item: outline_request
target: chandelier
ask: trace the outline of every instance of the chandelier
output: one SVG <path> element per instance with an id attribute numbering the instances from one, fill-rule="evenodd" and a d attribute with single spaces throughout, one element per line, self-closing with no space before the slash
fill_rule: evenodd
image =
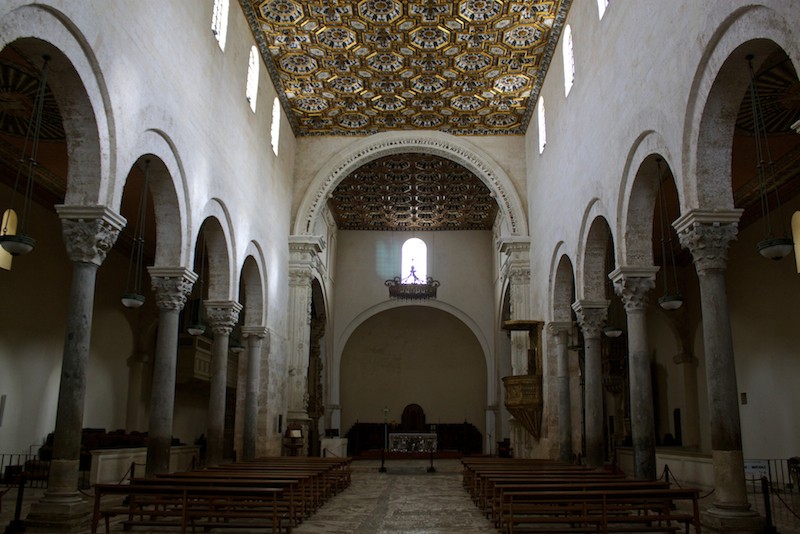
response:
<path id="1" fill-rule="evenodd" d="M 436 298 L 437 292 L 440 282 L 429 276 L 424 281 L 417 276 L 414 266 L 411 266 L 408 277 L 402 278 L 398 275 L 392 279 L 386 280 L 385 284 L 389 289 L 389 297 L 395 299 L 418 300 Z"/>

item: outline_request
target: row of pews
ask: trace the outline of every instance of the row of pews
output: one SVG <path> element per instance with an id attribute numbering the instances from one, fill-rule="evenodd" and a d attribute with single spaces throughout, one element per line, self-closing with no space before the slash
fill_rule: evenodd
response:
<path id="1" fill-rule="evenodd" d="M 699 508 L 699 489 L 671 488 L 669 482 L 636 480 L 614 473 L 549 461 L 484 457 L 462 458 L 464 486 L 476 504 L 501 532 L 574 533 L 648 532 L 675 533 L 679 531 L 700 533 Z"/>
<path id="2" fill-rule="evenodd" d="M 234 463 L 199 469 L 157 475 L 153 478 L 132 478 L 124 484 L 97 484 L 94 488 L 95 493 L 91 532 L 95 534 L 101 521 L 105 521 L 105 533 L 109 533 L 111 518 L 123 516 L 122 525 L 125 531 L 137 526 L 175 528 L 182 534 L 188 530 L 222 528 L 242 528 L 249 532 L 256 531 L 287 532 L 314 513 L 328 499 L 350 485 L 350 458 L 276 457 L 240 463 Z"/>

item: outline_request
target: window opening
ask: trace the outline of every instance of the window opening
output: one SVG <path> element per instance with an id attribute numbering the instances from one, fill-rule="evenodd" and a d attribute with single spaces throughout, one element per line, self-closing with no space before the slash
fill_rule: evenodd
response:
<path id="1" fill-rule="evenodd" d="M 427 276 L 427 248 L 425 242 L 418 238 L 411 238 L 404 242 L 401 251 L 401 277 L 404 283 L 410 284 L 411 283 L 422 284 L 426 282 Z"/>
<path id="2" fill-rule="evenodd" d="M 567 97 L 573 85 L 575 70 L 573 43 L 573 41 L 570 24 L 568 24 L 564 27 L 563 34 L 563 48 L 562 48 L 564 68 L 564 81 L 565 95 Z"/>
<path id="3" fill-rule="evenodd" d="M 280 119 L 280 106 L 278 98 L 276 96 L 273 101 L 271 128 L 271 141 L 272 149 L 275 155 L 278 156 L 279 150 Z"/>
<path id="4" fill-rule="evenodd" d="M 597 0 L 598 9 L 598 13 L 599 19 L 602 19 L 607 8 L 610 0 Z"/>
<path id="5" fill-rule="evenodd" d="M 539 146 L 539 153 L 542 154 L 546 144 L 546 135 L 545 112 L 544 98 L 540 96 L 537 103 L 538 130 Z"/>
<path id="6" fill-rule="evenodd" d="M 256 112 L 256 102 L 258 86 L 259 70 L 259 65 L 257 49 L 255 46 L 252 46 L 250 51 L 246 87 L 246 97 L 250 105 L 251 111 Z"/>
<path id="7" fill-rule="evenodd" d="M 217 40 L 220 47 L 224 52 L 226 39 L 229 5 L 229 0 L 214 0 L 212 16 L 212 32 Z"/>

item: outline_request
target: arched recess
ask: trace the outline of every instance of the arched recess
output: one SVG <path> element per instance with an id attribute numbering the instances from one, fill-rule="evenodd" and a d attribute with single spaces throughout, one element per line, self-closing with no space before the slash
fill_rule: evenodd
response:
<path id="1" fill-rule="evenodd" d="M 700 34 L 712 35 L 697 68 L 689 94 L 691 98 L 685 111 L 683 146 L 688 148 L 682 163 L 682 175 L 686 177 L 682 184 L 681 199 L 681 212 L 685 213 L 692 209 L 715 210 L 728 210 L 734 207 L 731 179 L 732 143 L 739 106 L 749 84 L 746 55 L 754 54 L 753 67 L 757 71 L 776 44 L 784 50 L 794 62 L 795 72 L 800 72 L 800 42 L 790 22 L 797 19 L 790 3 L 786 3 L 784 14 L 764 6 L 747 6 L 735 11 L 723 22 L 714 21 L 715 26 Z"/>
<path id="2" fill-rule="evenodd" d="M 449 313 L 431 306 L 410 304 L 388 308 L 372 315 L 356 327 L 344 344 L 342 367 L 342 424 L 345 432 L 356 420 L 373 423 L 382 422 L 384 405 L 390 409 L 389 420 L 399 420 L 405 405 L 418 403 L 425 411 L 429 424 L 470 422 L 484 435 L 486 402 L 479 393 L 488 384 L 487 371 L 479 342 L 465 323 Z"/>
<path id="3" fill-rule="evenodd" d="M 554 271 L 552 291 L 552 313 L 553 321 L 560 322 L 571 322 L 573 318 L 572 304 L 575 300 L 575 289 L 573 265 L 568 255 L 562 253 L 558 256 L 558 261 Z"/>
<path id="4" fill-rule="evenodd" d="M 223 203 L 219 199 L 213 198 L 208 202 L 204 211 L 204 218 L 198 236 L 202 233 L 205 239 L 205 261 L 208 265 L 208 269 L 205 274 L 205 282 L 207 286 L 207 299 L 225 301 L 234 299 L 233 288 L 235 287 L 234 272 L 231 259 L 236 257 L 232 237 L 234 235 L 229 214 Z M 195 257 L 202 252 L 202 242 L 198 241 L 194 251 Z"/>
<path id="5" fill-rule="evenodd" d="M 594 201 L 587 211 L 584 220 L 585 233 L 582 237 L 582 246 L 579 250 L 578 263 L 576 274 L 576 298 L 584 300 L 599 301 L 607 299 L 607 275 L 614 268 L 608 264 L 614 264 L 615 260 L 613 256 L 609 257 L 609 241 L 613 242 L 611 230 L 606 218 L 599 211 L 599 202 Z M 610 249 L 614 251 L 613 244 Z"/>
<path id="6" fill-rule="evenodd" d="M 119 155 L 120 167 L 125 167 L 128 157 L 139 158 L 139 154 L 149 155 L 151 160 L 150 173 L 150 186 L 155 212 L 156 242 L 154 265 L 158 267 L 174 267 L 187 265 L 191 256 L 191 246 L 193 242 L 191 234 L 192 222 L 187 203 L 189 196 L 185 170 L 179 153 L 172 140 L 164 131 L 156 129 L 147 129 L 139 135 L 130 152 L 131 156 Z M 121 202 L 121 197 L 113 200 L 115 206 Z M 148 111 L 141 114 L 147 118 Z"/>
<path id="7" fill-rule="evenodd" d="M 347 147 L 338 158 L 325 165 L 316 175 L 301 202 L 295 220 L 294 235 L 302 235 L 312 233 L 328 199 L 341 180 L 366 163 L 387 155 L 412 152 L 437 155 L 458 163 L 475 174 L 494 194 L 503 218 L 507 221 L 511 235 L 526 236 L 528 232 L 525 211 L 511 180 L 502 168 L 484 151 L 461 138 L 441 132 L 385 132 L 368 137 Z"/>
<path id="8" fill-rule="evenodd" d="M 261 251 L 253 241 L 248 247 L 246 256 L 240 272 L 240 285 L 239 301 L 243 306 L 242 316 L 239 321 L 245 326 L 264 326 L 266 317 L 266 300 L 264 290 L 266 286 L 261 267 L 264 263 L 259 261 Z"/>
<path id="9" fill-rule="evenodd" d="M 484 361 L 487 371 L 487 391 L 486 404 L 493 404 L 496 392 L 494 367 L 490 359 L 492 354 L 489 344 L 478 325 L 466 314 L 454 306 L 438 300 L 429 300 L 424 302 L 424 306 L 436 308 L 452 315 L 465 324 L 474 335 L 480 345 L 484 355 Z M 340 337 L 338 346 L 334 347 L 333 370 L 334 375 L 330 383 L 335 390 L 332 394 L 338 400 L 339 394 L 341 359 L 344 347 L 357 327 L 372 316 L 392 308 L 415 305 L 420 305 L 402 301 L 388 300 L 366 309 L 352 320 L 343 331 Z"/>
<path id="10" fill-rule="evenodd" d="M 89 43 L 65 14 L 50 6 L 27 5 L 18 7 L 3 15 L 0 21 L 0 49 L 12 43 L 14 50 L 38 66 L 42 64 L 42 55 L 51 56 L 47 75 L 48 83 L 57 101 L 66 137 L 68 164 L 65 204 L 85 206 L 101 205 L 113 206 L 111 190 L 117 187 L 111 177 L 115 176 L 115 128 L 112 114 L 106 114 L 112 107 L 101 69 Z"/>

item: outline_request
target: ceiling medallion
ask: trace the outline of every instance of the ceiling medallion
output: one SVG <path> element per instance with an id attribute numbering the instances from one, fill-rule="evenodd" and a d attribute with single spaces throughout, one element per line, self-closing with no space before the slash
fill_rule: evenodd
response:
<path id="1" fill-rule="evenodd" d="M 547 69 L 572 0 L 461 0 L 453 3 L 440 0 L 372 0 L 323 2 L 319 0 L 243 0 L 242 6 L 295 135 L 366 135 L 388 130 L 430 128 L 458 135 L 521 134 L 527 127 L 543 76 Z M 351 97 L 361 102 L 347 102 Z"/>

